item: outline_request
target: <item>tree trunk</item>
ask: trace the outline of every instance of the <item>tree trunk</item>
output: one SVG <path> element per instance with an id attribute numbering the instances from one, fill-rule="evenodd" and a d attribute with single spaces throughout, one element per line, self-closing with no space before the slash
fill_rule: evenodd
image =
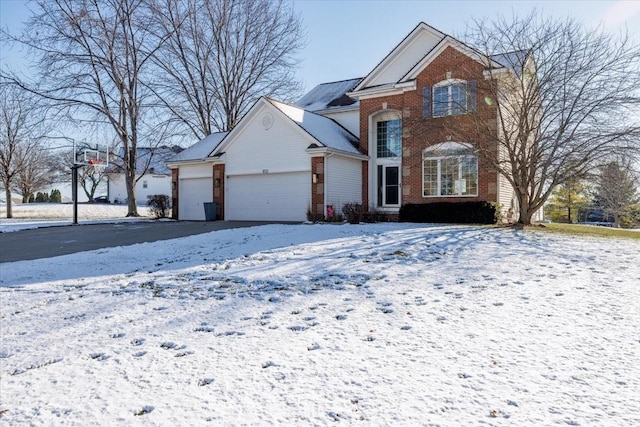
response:
<path id="1" fill-rule="evenodd" d="M 528 197 L 525 195 L 520 196 L 520 203 L 518 224 L 527 225 L 531 225 L 531 220 L 533 213 L 530 208 Z"/>
<path id="2" fill-rule="evenodd" d="M 127 193 L 127 200 L 128 210 L 127 217 L 136 217 L 140 216 L 137 210 L 136 196 L 135 187 L 135 170 L 133 174 L 126 172 L 125 175 L 125 181 Z"/>
<path id="3" fill-rule="evenodd" d="M 11 192 L 8 184 L 7 186 L 5 182 L 6 189 L 6 193 L 5 191 L 6 197 L 6 218 L 11 219 L 9 218 L 13 218 L 12 209 L 12 205 Z"/>

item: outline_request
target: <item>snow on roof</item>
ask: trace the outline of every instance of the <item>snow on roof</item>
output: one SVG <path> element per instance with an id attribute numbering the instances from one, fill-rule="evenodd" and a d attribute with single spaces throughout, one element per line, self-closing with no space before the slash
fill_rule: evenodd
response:
<path id="1" fill-rule="evenodd" d="M 167 162 L 177 162 L 195 160 L 202 160 L 209 156 L 215 148 L 229 132 L 218 132 L 207 136 L 181 152 L 170 158 Z"/>
<path id="2" fill-rule="evenodd" d="M 299 107 L 287 104 L 267 98 L 264 98 L 302 128 L 320 143 L 326 147 L 355 154 L 361 154 L 357 147 L 359 144 L 359 139 L 332 119 L 305 110 Z"/>
<path id="3" fill-rule="evenodd" d="M 334 108 L 342 107 L 352 105 L 357 105 L 357 101 L 345 94 L 355 88 L 362 78 L 353 79 L 324 83 L 320 84 L 315 87 L 296 102 L 297 106 L 312 112 Z"/>
<path id="4" fill-rule="evenodd" d="M 491 58 L 494 61 L 499 63 L 515 72 L 518 77 L 520 77 L 527 59 L 529 51 L 525 50 L 516 51 L 492 55 Z"/>
<path id="5" fill-rule="evenodd" d="M 146 174 L 167 175 L 171 175 L 171 170 L 166 166 L 166 162 L 176 154 L 182 152 L 182 148 L 177 146 L 171 147 L 162 146 L 160 147 L 137 147 L 136 168 L 139 174 L 146 168 Z M 123 173 L 122 163 L 122 159 L 124 155 L 124 150 L 120 148 L 117 158 L 110 162 L 106 172 L 111 173 Z"/>

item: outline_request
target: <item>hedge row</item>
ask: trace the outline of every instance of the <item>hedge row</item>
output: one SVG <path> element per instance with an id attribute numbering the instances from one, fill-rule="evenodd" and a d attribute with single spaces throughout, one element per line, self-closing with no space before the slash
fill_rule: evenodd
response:
<path id="1" fill-rule="evenodd" d="M 402 206 L 399 213 L 399 221 L 404 222 L 427 223 L 446 223 L 469 224 L 495 224 L 498 219 L 499 212 L 495 204 L 484 201 L 480 202 L 443 202 L 424 204 L 407 204 Z"/>

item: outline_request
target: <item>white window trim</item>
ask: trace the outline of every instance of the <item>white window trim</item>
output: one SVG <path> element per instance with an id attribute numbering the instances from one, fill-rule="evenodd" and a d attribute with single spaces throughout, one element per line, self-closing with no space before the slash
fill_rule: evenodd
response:
<path id="1" fill-rule="evenodd" d="M 396 208 L 391 206 L 383 207 L 377 207 L 377 209 L 383 212 L 389 212 L 394 213 L 398 211 L 402 203 L 402 155 L 398 157 L 377 157 L 377 122 L 399 119 L 401 122 L 401 154 L 404 146 L 404 139 L 402 136 L 403 123 L 402 112 L 398 110 L 387 109 L 378 111 L 370 115 L 368 119 L 368 151 L 370 158 L 369 164 L 368 191 L 368 198 L 370 203 L 377 204 L 377 184 L 377 167 L 379 165 L 398 165 L 400 168 L 400 184 L 399 203 Z"/>
<path id="2" fill-rule="evenodd" d="M 437 83 L 433 85 L 431 97 L 431 103 L 432 117 L 438 117 L 457 116 L 465 113 L 452 115 L 452 108 L 453 104 L 452 99 L 452 92 L 451 87 L 454 85 L 465 85 L 465 104 L 467 97 L 467 87 L 468 81 L 460 79 L 447 79 Z M 435 89 L 444 87 L 447 87 L 447 109 L 446 114 L 442 114 L 436 115 Z M 465 111 L 469 108 L 465 105 Z"/>
<path id="3" fill-rule="evenodd" d="M 479 179 L 478 156 L 472 153 L 472 144 L 452 142 L 444 142 L 424 149 L 422 155 L 422 165 L 421 169 L 422 177 L 422 198 L 450 198 L 452 197 L 465 198 L 479 197 Z M 442 184 L 441 180 L 442 176 L 442 160 L 452 158 L 459 159 L 468 158 L 472 158 L 476 159 L 476 189 L 475 194 L 460 194 L 442 195 Z M 434 195 L 425 195 L 425 160 L 437 160 L 437 186 L 438 194 Z M 468 154 L 447 155 L 446 151 L 455 151 L 461 149 L 470 150 Z M 461 177 L 462 162 L 458 161 L 458 173 Z"/>

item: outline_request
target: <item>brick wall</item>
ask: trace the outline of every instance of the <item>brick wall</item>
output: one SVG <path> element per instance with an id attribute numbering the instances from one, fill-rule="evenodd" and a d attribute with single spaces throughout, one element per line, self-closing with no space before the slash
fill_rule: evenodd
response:
<path id="1" fill-rule="evenodd" d="M 369 145 L 369 116 L 385 110 L 394 110 L 401 113 L 403 126 L 402 193 L 402 204 L 415 203 L 470 201 L 497 201 L 497 173 L 491 170 L 480 155 L 478 161 L 478 197 L 430 197 L 426 198 L 422 196 L 422 151 L 432 145 L 448 141 L 469 143 L 485 149 L 491 145 L 484 132 L 477 132 L 478 117 L 494 132 L 496 127 L 496 109 L 494 104 L 485 102 L 485 97 L 489 96 L 483 74 L 483 66 L 455 49 L 448 47 L 420 73 L 416 79 L 416 90 L 397 95 L 360 100 L 360 149 L 367 154 Z M 465 115 L 431 118 L 423 118 L 423 88 L 448 79 L 477 80 L 478 85 L 476 117 Z M 363 201 L 368 199 L 368 189 L 363 183 Z"/>
<path id="2" fill-rule="evenodd" d="M 311 182 L 311 192 L 312 198 L 311 202 L 312 206 L 312 213 L 319 219 L 324 219 L 325 214 L 324 209 L 324 185 L 325 181 L 324 166 L 324 157 L 311 157 L 311 168 L 312 174 L 316 174 L 317 178 L 317 182 L 313 183 L 313 175 Z"/>
<path id="3" fill-rule="evenodd" d="M 179 212 L 178 210 L 179 206 L 178 199 L 179 193 L 178 195 L 179 187 L 179 169 L 177 168 L 172 170 L 172 210 L 172 219 L 178 220 L 179 216 Z"/>
<path id="4" fill-rule="evenodd" d="M 225 204 L 225 190 L 225 164 L 217 164 L 213 166 L 213 202 L 217 204 L 217 212 L 216 219 L 224 220 Z"/>

